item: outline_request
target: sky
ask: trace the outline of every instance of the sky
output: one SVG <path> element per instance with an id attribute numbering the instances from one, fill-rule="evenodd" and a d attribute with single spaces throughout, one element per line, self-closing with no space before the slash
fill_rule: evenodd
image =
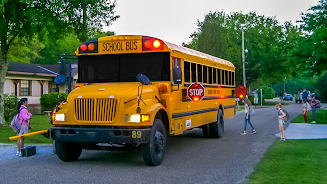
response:
<path id="1" fill-rule="evenodd" d="M 223 11 L 227 14 L 234 12 L 241 12 L 244 14 L 254 11 L 258 13 L 258 15 L 263 15 L 271 17 L 275 17 L 282 24 L 286 21 L 291 21 L 293 25 L 297 25 L 296 20 L 301 20 L 301 13 L 306 13 L 310 7 L 318 4 L 318 0 L 117 0 L 115 11 L 115 14 L 121 17 L 108 27 L 104 27 L 104 31 L 114 31 L 116 35 L 142 35 L 155 37 L 178 45 L 192 41 L 189 37 L 193 32 L 197 30 L 197 20 L 202 22 L 206 14 L 217 11 Z"/>

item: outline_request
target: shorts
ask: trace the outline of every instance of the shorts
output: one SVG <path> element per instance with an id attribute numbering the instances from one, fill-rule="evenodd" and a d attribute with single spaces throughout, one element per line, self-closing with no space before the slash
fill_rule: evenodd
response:
<path id="1" fill-rule="evenodd" d="M 22 124 L 20 128 L 20 131 L 18 135 L 27 134 L 29 130 L 28 126 L 24 124 Z"/>
<path id="2" fill-rule="evenodd" d="M 286 123 L 282 120 L 284 119 L 278 118 L 279 125 L 284 125 Z"/>

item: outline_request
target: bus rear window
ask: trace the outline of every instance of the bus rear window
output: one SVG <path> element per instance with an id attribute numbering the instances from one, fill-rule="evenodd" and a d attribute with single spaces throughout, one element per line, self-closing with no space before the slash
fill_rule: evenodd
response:
<path id="1" fill-rule="evenodd" d="M 127 54 L 122 54 L 100 55 L 96 56 L 88 55 L 80 56 L 78 60 L 79 60 L 79 65 L 78 82 L 83 83 L 90 83 L 113 82 L 138 82 L 136 79 L 136 75 L 139 73 L 145 74 L 152 81 L 170 81 L 170 54 L 165 52 L 160 53 L 149 53 Z"/>

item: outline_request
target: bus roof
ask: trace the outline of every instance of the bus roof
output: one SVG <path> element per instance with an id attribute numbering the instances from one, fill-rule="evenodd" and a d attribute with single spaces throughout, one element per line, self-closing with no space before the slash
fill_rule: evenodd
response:
<path id="1" fill-rule="evenodd" d="M 178 51 L 187 54 L 203 58 L 213 61 L 218 63 L 223 64 L 234 67 L 233 63 L 232 63 L 229 61 L 207 54 L 188 48 L 174 44 L 169 42 L 163 41 L 172 51 Z"/>

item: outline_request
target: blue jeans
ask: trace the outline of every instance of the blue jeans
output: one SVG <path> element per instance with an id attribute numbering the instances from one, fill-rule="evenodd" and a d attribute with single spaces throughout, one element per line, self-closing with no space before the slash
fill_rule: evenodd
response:
<path id="1" fill-rule="evenodd" d="M 250 116 L 249 114 L 248 119 L 246 119 L 247 115 L 247 112 L 245 115 L 245 126 L 244 131 L 246 131 L 247 123 L 248 122 L 252 128 L 253 129 L 254 129 L 250 121 Z"/>
<path id="2" fill-rule="evenodd" d="M 312 108 L 312 111 L 313 121 L 317 121 L 316 120 L 315 116 L 316 106 L 310 108 Z"/>

